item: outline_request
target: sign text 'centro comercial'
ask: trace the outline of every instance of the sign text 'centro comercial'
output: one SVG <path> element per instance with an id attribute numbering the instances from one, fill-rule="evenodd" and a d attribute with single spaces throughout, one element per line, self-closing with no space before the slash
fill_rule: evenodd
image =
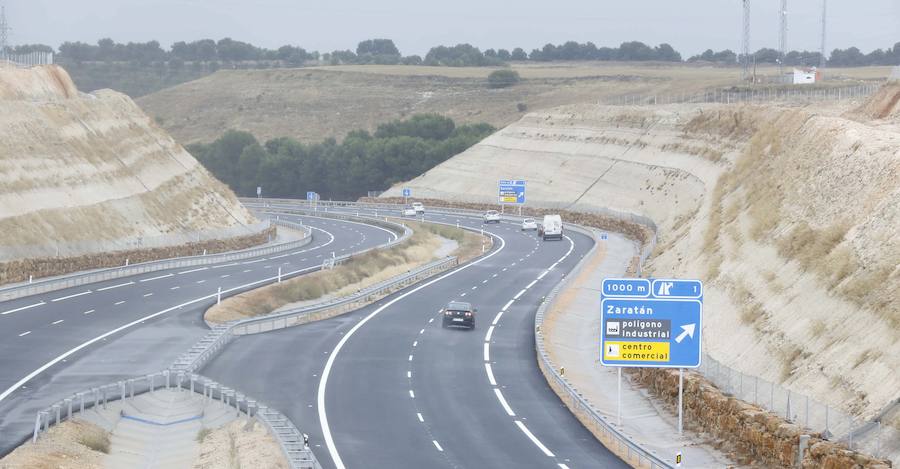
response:
<path id="1" fill-rule="evenodd" d="M 601 333 L 601 363 L 605 366 L 695 368 L 700 366 L 701 354 L 703 284 L 698 280 L 621 278 L 609 278 L 603 280 L 601 306 L 602 310 Z"/>
<path id="2" fill-rule="evenodd" d="M 498 198 L 500 204 L 525 204 L 526 199 L 525 195 L 526 189 L 526 180 L 499 180 L 498 189 Z"/>

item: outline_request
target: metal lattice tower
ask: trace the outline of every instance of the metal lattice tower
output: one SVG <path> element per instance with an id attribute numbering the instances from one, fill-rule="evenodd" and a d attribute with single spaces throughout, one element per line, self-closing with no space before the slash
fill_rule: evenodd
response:
<path id="1" fill-rule="evenodd" d="M 8 46 L 9 32 L 11 29 L 7 22 L 5 11 L 5 6 L 0 2 L 0 53 L 5 52 Z"/>
<path id="2" fill-rule="evenodd" d="M 781 0 L 781 7 L 779 12 L 780 20 L 779 49 L 779 66 L 780 76 L 784 77 L 784 63 L 787 52 L 787 33 L 788 29 L 787 20 L 787 0 Z"/>
<path id="3" fill-rule="evenodd" d="M 750 9 L 750 0 L 742 0 L 743 6 L 743 17 L 742 40 L 742 79 L 747 80 L 750 78 Z"/>
<path id="4" fill-rule="evenodd" d="M 826 62 L 826 29 L 827 7 L 827 0 L 822 0 L 821 32 L 820 55 L 820 59 L 819 68 L 821 69 L 825 68 Z"/>

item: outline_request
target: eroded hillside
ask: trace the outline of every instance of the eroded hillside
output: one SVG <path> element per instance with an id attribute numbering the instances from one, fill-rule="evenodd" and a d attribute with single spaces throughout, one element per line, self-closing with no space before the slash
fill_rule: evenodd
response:
<path id="1" fill-rule="evenodd" d="M 813 108 L 706 105 L 685 105 L 635 108 L 580 105 L 533 113 L 414 180 L 395 187 L 384 195 L 399 196 L 399 187 L 411 187 L 416 196 L 484 202 L 495 201 L 497 179 L 527 178 L 529 204 L 586 211 L 610 208 L 650 216 L 659 226 L 659 242 L 647 269 L 655 276 L 699 277 L 706 281 L 705 351 L 736 369 L 779 383 L 862 416 L 871 416 L 895 398 L 900 384 L 900 313 L 897 303 L 900 291 L 900 132 L 889 122 L 845 117 L 838 111 Z"/>
<path id="2" fill-rule="evenodd" d="M 78 93 L 64 69 L 54 66 L 27 69 L 0 67 L 0 192 L 0 242 L 4 247 L 4 259 L 15 258 L 16 246 L 79 242 L 184 233 L 256 223 L 252 215 L 240 205 L 231 191 L 216 180 L 174 140 L 158 127 L 125 95 L 109 91 L 100 91 L 89 95 Z"/>

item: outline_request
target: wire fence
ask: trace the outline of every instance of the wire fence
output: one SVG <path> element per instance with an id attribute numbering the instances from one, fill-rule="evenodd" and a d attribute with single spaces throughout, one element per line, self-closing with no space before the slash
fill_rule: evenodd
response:
<path id="1" fill-rule="evenodd" d="M 682 93 L 627 95 L 620 96 L 598 101 L 602 105 L 634 105 L 632 106 L 696 103 L 712 103 L 733 104 L 737 103 L 758 104 L 776 102 L 815 102 L 862 98 L 871 95 L 880 87 L 883 83 L 868 83 L 860 85 L 826 88 L 809 86 L 805 87 L 801 85 L 789 88 L 777 87 L 771 87 L 755 89 L 714 89 L 696 93 Z"/>
<path id="2" fill-rule="evenodd" d="M 186 232 L 153 236 L 136 236 L 107 240 L 93 240 L 22 245 L 6 245 L 0 246 L 0 262 L 25 258 L 66 257 L 71 257 L 89 254 L 131 250 L 159 248 L 206 241 L 227 239 L 237 237 L 257 234 L 266 231 L 271 225 L 271 220 L 265 220 L 258 223 L 246 225 L 238 225 L 208 230 Z"/>
<path id="3" fill-rule="evenodd" d="M 24 54 L 10 54 L 4 51 L 0 51 L 0 62 L 5 62 L 9 64 L 28 67 L 40 65 L 50 65 L 54 63 L 54 54 L 49 52 L 35 52 Z"/>

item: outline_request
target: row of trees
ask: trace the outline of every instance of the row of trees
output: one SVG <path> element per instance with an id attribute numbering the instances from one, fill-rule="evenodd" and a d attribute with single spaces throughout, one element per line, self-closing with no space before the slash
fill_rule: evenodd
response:
<path id="1" fill-rule="evenodd" d="M 878 65 L 900 65 L 900 41 L 887 49 L 876 49 L 867 54 L 863 54 L 858 48 L 852 47 L 845 49 L 834 49 L 827 61 L 827 65 L 835 67 L 844 67 Z M 728 49 L 718 52 L 708 49 L 702 53 L 689 58 L 687 62 L 697 62 L 701 61 L 728 64 L 738 63 L 742 57 Z M 794 50 L 785 54 L 783 64 L 790 66 L 816 66 L 820 64 L 821 53 L 817 51 L 800 51 Z M 752 60 L 757 63 L 778 64 L 781 57 L 779 51 L 769 48 L 762 48 L 751 55 Z"/>
<path id="2" fill-rule="evenodd" d="M 239 194 L 245 196 L 255 196 L 256 186 L 262 186 L 266 196 L 304 198 L 307 191 L 316 191 L 324 198 L 354 199 L 365 195 L 370 190 L 383 190 L 398 182 L 416 177 L 456 154 L 460 153 L 492 133 L 494 129 L 488 124 L 456 125 L 451 119 L 433 114 L 420 114 L 405 120 L 398 120 L 380 125 L 373 134 L 362 130 L 352 131 L 339 143 L 333 138 L 314 144 L 304 144 L 289 138 L 276 138 L 261 144 L 250 133 L 231 130 L 210 144 L 197 144 L 188 146 L 188 150 L 210 171 Z"/>
<path id="3" fill-rule="evenodd" d="M 324 54 L 289 45 L 274 49 L 259 48 L 251 44 L 227 38 L 216 41 L 209 39 L 187 42 L 175 42 L 168 51 L 163 49 L 157 41 L 120 43 L 106 37 L 94 45 L 81 42 L 64 42 L 58 50 L 62 62 L 135 62 L 143 64 L 172 61 L 189 62 L 219 62 L 278 61 L 298 66 L 311 61 L 333 64 L 393 64 L 451 66 L 497 66 L 509 61 L 572 61 L 589 60 L 612 61 L 662 61 L 681 62 L 683 57 L 671 45 L 664 43 L 654 47 L 638 41 L 623 42 L 619 47 L 598 47 L 593 42 L 581 43 L 571 41 L 558 45 L 548 44 L 527 54 L 523 48 L 482 50 L 469 44 L 458 44 L 454 46 L 439 46 L 431 48 L 424 58 L 416 55 L 403 56 L 391 39 L 372 39 L 360 42 L 355 50 L 338 50 Z M 877 49 L 865 54 L 855 47 L 833 50 L 828 60 L 829 66 L 900 65 L 900 41 L 887 49 Z M 739 63 L 739 55 L 728 49 L 717 52 L 709 50 L 689 58 L 688 62 L 702 61 L 726 64 Z M 820 53 L 810 51 L 791 51 L 783 58 L 786 65 L 818 65 Z M 778 63 L 781 54 L 775 49 L 763 48 L 752 54 L 756 63 Z M 45 45 L 24 45 L 14 48 L 13 53 L 24 53 L 36 51 L 53 52 L 52 48 Z"/>

